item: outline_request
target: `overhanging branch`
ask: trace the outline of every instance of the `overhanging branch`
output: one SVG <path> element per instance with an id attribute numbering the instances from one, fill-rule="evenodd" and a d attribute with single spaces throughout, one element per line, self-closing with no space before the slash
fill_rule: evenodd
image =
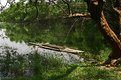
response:
<path id="1" fill-rule="evenodd" d="M 68 16 L 64 18 L 88 18 L 86 19 L 91 18 L 90 13 L 74 13 L 72 14 L 71 14 Z"/>

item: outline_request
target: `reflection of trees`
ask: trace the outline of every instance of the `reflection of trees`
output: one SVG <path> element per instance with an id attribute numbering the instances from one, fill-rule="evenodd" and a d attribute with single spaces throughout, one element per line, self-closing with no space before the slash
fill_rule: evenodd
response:
<path id="1" fill-rule="evenodd" d="M 27 24 L 27 23 L 18 24 L 12 23 L 5 23 L 0 27 L 5 27 L 7 29 L 6 34 L 10 39 L 11 41 L 22 42 L 22 41 L 29 42 L 40 42 L 38 43 L 45 42 L 43 43 L 48 42 L 54 44 L 65 45 L 70 46 L 74 46 L 79 48 L 82 49 L 90 50 L 99 51 L 99 49 L 104 48 L 104 45 L 102 45 L 102 42 L 104 42 L 102 36 L 100 36 L 100 34 L 97 29 L 93 29 L 94 24 L 92 24 L 92 21 L 87 20 L 84 22 L 82 27 L 79 26 L 83 24 L 79 22 L 83 20 L 81 19 L 79 19 L 74 25 L 70 32 L 69 31 L 70 26 L 73 25 L 74 20 L 70 19 L 60 19 L 56 18 L 58 19 L 52 19 L 40 20 L 40 21 L 35 23 L 35 22 Z M 67 35 L 68 31 L 69 33 L 67 37 Z M 92 42 L 90 44 L 90 41 L 94 41 Z M 97 36 L 99 37 L 94 37 Z M 89 35 L 91 36 L 88 36 Z"/>
<path id="2" fill-rule="evenodd" d="M 58 22 L 57 20 L 55 24 L 55 21 L 56 20 L 51 20 L 51 23 L 50 20 L 46 20 L 44 21 L 43 21 L 40 23 L 23 24 L 11 24 L 7 23 L 4 25 L 2 26 L 6 27 L 7 30 L 6 33 L 7 36 L 10 37 L 11 41 L 16 41 L 16 42 L 20 41 L 19 42 L 23 41 L 28 42 L 57 42 L 62 41 L 61 37 L 64 37 L 65 33 L 64 29 L 63 31 L 64 25 L 63 27 L 62 22 Z"/>

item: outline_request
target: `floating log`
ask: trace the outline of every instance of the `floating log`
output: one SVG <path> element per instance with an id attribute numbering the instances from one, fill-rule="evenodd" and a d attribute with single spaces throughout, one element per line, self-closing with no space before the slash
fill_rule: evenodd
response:
<path id="1" fill-rule="evenodd" d="M 30 42 L 29 44 L 34 46 L 38 46 L 38 47 L 51 50 L 60 52 L 64 52 L 76 54 L 84 52 L 84 51 L 73 49 L 69 48 L 65 47 L 67 48 L 64 47 L 51 44 L 45 43 L 40 43 L 42 44 L 38 43 L 40 44 L 36 43 L 32 43 Z"/>

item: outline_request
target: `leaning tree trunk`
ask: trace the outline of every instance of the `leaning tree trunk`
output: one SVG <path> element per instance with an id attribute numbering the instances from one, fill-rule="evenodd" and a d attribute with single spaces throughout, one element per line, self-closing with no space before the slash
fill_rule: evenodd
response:
<path id="1" fill-rule="evenodd" d="M 114 66 L 117 65 L 119 60 L 121 60 L 121 45 L 120 38 L 121 36 L 117 36 L 112 30 L 107 22 L 103 12 L 103 4 L 105 3 L 104 0 L 84 0 L 87 2 L 88 10 L 90 13 L 93 20 L 95 20 L 101 32 L 108 41 L 111 46 L 112 50 L 112 52 L 110 54 L 108 60 L 104 63 L 106 64 L 110 64 Z M 120 13 L 121 15 L 121 9 L 120 11 L 121 7 L 120 9 L 118 5 L 118 8 L 117 6 L 114 8 L 117 12 L 118 10 L 119 16 L 119 22 L 120 26 L 118 27 L 121 27 L 121 23 L 120 25 L 121 21 L 121 17 Z M 118 1 L 121 2 L 120 0 Z M 119 0 L 115 0 L 117 1 Z"/>

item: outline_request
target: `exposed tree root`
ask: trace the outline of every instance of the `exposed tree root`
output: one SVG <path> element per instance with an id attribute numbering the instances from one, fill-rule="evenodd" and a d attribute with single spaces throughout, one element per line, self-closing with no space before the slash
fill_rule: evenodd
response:
<path id="1" fill-rule="evenodd" d="M 121 57 L 117 59 L 110 59 L 110 58 L 103 63 L 104 66 L 111 67 L 115 67 L 120 65 L 121 63 Z"/>

